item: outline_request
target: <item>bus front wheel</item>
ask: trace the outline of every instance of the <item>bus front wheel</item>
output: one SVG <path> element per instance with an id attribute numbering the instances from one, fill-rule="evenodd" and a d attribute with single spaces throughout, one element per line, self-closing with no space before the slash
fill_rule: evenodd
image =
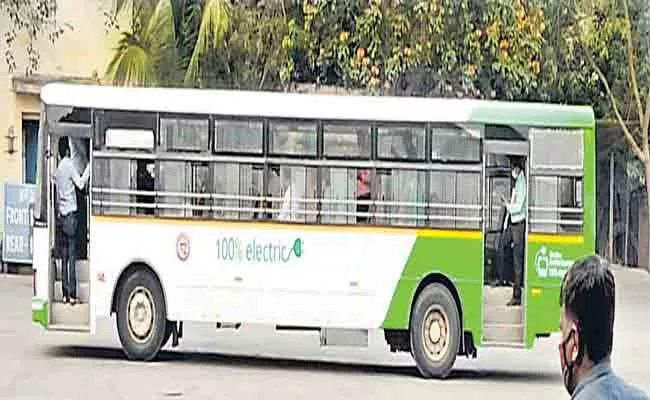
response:
<path id="1" fill-rule="evenodd" d="M 164 343 L 167 329 L 166 310 L 161 286 L 157 278 L 150 272 L 146 270 L 135 270 L 125 281 L 120 290 L 117 311 L 117 330 L 124 351 L 127 357 L 132 360 L 150 361 L 155 358 Z"/>
<path id="2" fill-rule="evenodd" d="M 451 370 L 456 358 L 460 343 L 460 322 L 459 311 L 452 295 L 448 289 L 442 284 L 435 283 L 427 286 L 421 291 L 416 300 L 411 317 L 410 330 L 411 351 L 420 374 L 427 378 L 446 378 Z"/>

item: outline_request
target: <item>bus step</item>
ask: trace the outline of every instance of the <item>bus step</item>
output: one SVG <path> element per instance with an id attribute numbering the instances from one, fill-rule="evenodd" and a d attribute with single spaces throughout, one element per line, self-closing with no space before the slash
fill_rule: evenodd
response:
<path id="1" fill-rule="evenodd" d="M 89 326 L 87 325 L 78 325 L 56 324 L 52 324 L 48 326 L 49 331 L 50 330 L 55 331 L 78 332 L 89 332 L 90 330 Z"/>
<path id="2" fill-rule="evenodd" d="M 485 324 L 483 331 L 483 341 L 486 342 L 509 343 L 523 343 L 524 339 L 524 329 L 523 324 Z"/>
<path id="3" fill-rule="evenodd" d="M 51 325 L 83 326 L 89 326 L 89 305 L 84 303 L 72 305 L 58 302 L 54 302 L 52 305 Z"/>
<path id="4" fill-rule="evenodd" d="M 496 287 L 484 286 L 483 292 L 484 306 L 505 306 L 510 300 L 512 298 L 513 290 L 511 287 Z"/>
<path id="5" fill-rule="evenodd" d="M 515 324 L 513 325 L 523 324 L 523 308 L 520 306 L 513 307 L 503 306 L 486 306 L 484 309 L 484 313 L 483 318 L 484 324 Z"/>
<path id="6" fill-rule="evenodd" d="M 525 348 L 524 343 L 522 342 L 511 343 L 497 342 L 492 342 L 484 340 L 482 344 L 482 347 L 503 348 L 511 348 L 520 349 Z"/>
<path id="7" fill-rule="evenodd" d="M 89 290 L 90 282 L 78 282 L 77 287 L 77 292 L 78 300 L 82 303 L 89 303 Z M 54 302 L 62 302 L 63 298 L 62 281 L 56 281 L 54 287 Z"/>
<path id="8" fill-rule="evenodd" d="M 89 264 L 88 260 L 78 260 L 75 264 L 76 266 L 77 282 L 89 282 Z M 61 260 L 56 260 L 56 280 L 62 280 L 62 264 Z"/>

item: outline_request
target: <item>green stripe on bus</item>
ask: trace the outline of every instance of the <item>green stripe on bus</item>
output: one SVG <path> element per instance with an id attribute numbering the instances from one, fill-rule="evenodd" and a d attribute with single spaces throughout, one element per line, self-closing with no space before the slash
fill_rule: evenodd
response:
<path id="1" fill-rule="evenodd" d="M 480 233 L 476 233 L 452 237 L 439 237 L 419 234 L 416 239 L 397 285 L 381 328 L 388 329 L 408 329 L 411 305 L 419 283 L 427 276 L 431 274 L 440 274 L 449 279 L 457 288 L 463 311 L 464 329 L 472 331 L 475 335 L 480 334 L 481 325 L 482 267 L 482 242 Z M 462 304 L 468 304 L 466 308 Z"/>

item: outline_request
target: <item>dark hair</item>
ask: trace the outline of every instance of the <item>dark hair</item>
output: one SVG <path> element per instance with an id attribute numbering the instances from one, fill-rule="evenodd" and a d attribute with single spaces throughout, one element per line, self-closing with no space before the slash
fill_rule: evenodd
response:
<path id="1" fill-rule="evenodd" d="M 510 156 L 509 159 L 511 164 L 513 168 L 516 167 L 517 167 L 522 170 L 524 170 L 524 167 L 525 161 L 524 157 L 518 156 Z"/>
<path id="2" fill-rule="evenodd" d="M 68 144 L 68 138 L 64 136 L 59 139 L 58 146 L 58 151 L 61 158 L 63 158 L 67 155 L 69 147 Z"/>
<path id="3" fill-rule="evenodd" d="M 562 281 L 560 300 L 560 305 L 563 305 L 571 317 L 575 319 L 581 344 L 580 354 L 586 353 L 592 362 L 597 363 L 609 356 L 612 352 L 615 305 L 615 279 L 609 267 L 608 261 L 598 256 L 593 255 L 576 261 L 565 275 Z"/>

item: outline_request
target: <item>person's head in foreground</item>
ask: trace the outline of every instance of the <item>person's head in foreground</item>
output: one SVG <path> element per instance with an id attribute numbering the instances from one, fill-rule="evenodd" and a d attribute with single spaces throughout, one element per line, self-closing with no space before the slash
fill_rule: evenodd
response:
<path id="1" fill-rule="evenodd" d="M 598 256 L 590 256 L 576 261 L 565 275 L 562 282 L 560 299 L 561 309 L 561 341 L 559 348 L 564 385 L 569 394 L 576 399 L 599 399 L 603 398 L 630 399 L 649 399 L 649 395 L 627 384 L 613 373 L 610 367 L 610 357 L 612 350 L 615 307 L 615 280 L 608 261 Z"/>

